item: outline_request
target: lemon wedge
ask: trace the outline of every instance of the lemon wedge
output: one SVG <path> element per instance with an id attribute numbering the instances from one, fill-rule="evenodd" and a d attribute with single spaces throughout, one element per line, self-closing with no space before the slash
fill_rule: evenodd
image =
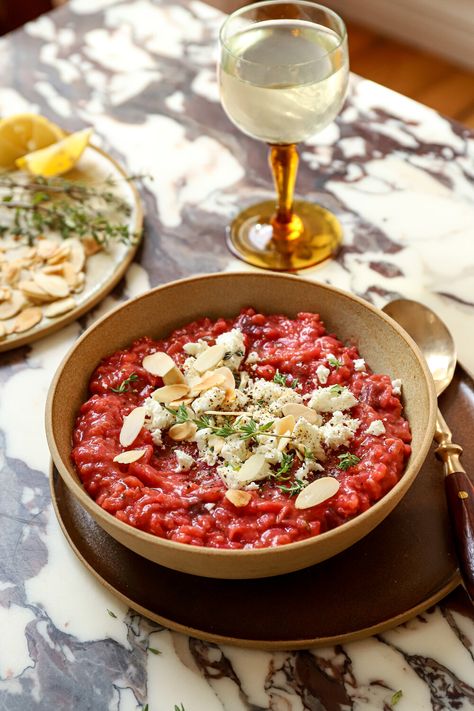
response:
<path id="1" fill-rule="evenodd" d="M 33 152 L 18 158 L 15 162 L 18 168 L 25 169 L 34 175 L 40 175 L 44 177 L 53 177 L 66 173 L 75 166 L 88 144 L 94 129 L 88 128 L 72 134 L 45 148 Z"/>
<path id="2" fill-rule="evenodd" d="M 44 148 L 64 138 L 64 133 L 61 128 L 44 117 L 36 114 L 18 114 L 0 120 L 0 168 L 10 168 L 14 167 L 16 159 L 32 151 Z"/>

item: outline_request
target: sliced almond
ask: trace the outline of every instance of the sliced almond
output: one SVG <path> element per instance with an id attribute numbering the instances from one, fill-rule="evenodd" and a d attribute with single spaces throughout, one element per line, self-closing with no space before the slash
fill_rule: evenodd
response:
<path id="1" fill-rule="evenodd" d="M 192 402 L 192 398 L 185 397 L 177 400 L 172 401 L 168 403 L 171 407 L 176 408 L 174 407 L 178 408 L 181 405 L 187 405 L 191 403 Z"/>
<path id="2" fill-rule="evenodd" d="M 224 377 L 223 384 L 225 388 L 227 397 L 233 395 L 236 386 L 235 379 L 233 372 L 226 366 L 216 368 L 213 372 Z"/>
<path id="3" fill-rule="evenodd" d="M 19 281 L 18 287 L 23 293 L 27 298 L 34 302 L 41 303 L 48 303 L 55 299 L 54 297 L 44 291 L 35 281 L 31 280 L 25 281 Z"/>
<path id="4" fill-rule="evenodd" d="M 192 397 L 195 397 L 201 393 L 211 388 L 216 386 L 220 386 L 224 384 L 224 376 L 219 374 L 212 373 L 206 374 L 201 379 L 195 382 L 192 386 L 190 393 Z"/>
<path id="5" fill-rule="evenodd" d="M 81 243 L 84 249 L 85 255 L 87 257 L 91 256 L 102 250 L 101 245 L 92 237 L 82 237 Z"/>
<path id="6" fill-rule="evenodd" d="M 7 334 L 7 330 L 5 324 L 4 324 L 0 322 L 0 339 L 3 339 Z"/>
<path id="7" fill-rule="evenodd" d="M 76 282 L 74 288 L 73 286 L 73 290 L 76 294 L 77 293 L 81 292 L 84 288 L 85 284 L 85 276 L 84 272 L 79 272 L 76 277 Z"/>
<path id="8" fill-rule="evenodd" d="M 245 462 L 239 471 L 234 474 L 237 481 L 244 485 L 267 477 L 269 473 L 269 465 L 263 454 L 252 454 Z"/>
<path id="9" fill-rule="evenodd" d="M 151 396 L 157 401 L 163 403 L 170 403 L 174 401 L 185 397 L 189 392 L 189 387 L 184 384 L 176 384 L 174 385 L 167 385 L 158 389 L 153 392 Z"/>
<path id="10" fill-rule="evenodd" d="M 279 439 L 278 443 L 277 448 L 279 451 L 283 451 L 291 440 L 291 435 L 292 431 L 288 430 L 284 432 L 283 432 L 281 437 Z"/>
<path id="11" fill-rule="evenodd" d="M 146 412 L 145 407 L 137 407 L 124 417 L 123 423 L 119 438 L 120 443 L 123 447 L 127 447 L 133 443 L 143 427 Z"/>
<path id="12" fill-rule="evenodd" d="M 315 424 L 319 422 L 320 417 L 316 411 L 304 405 L 295 403 L 287 403 L 282 407 L 282 411 L 285 416 L 293 415 L 294 419 L 296 420 L 301 417 L 311 424 Z"/>
<path id="13" fill-rule="evenodd" d="M 22 292 L 17 290 L 12 290 L 11 293 L 10 299 L 1 303 L 0 306 L 0 320 L 5 320 L 16 316 L 25 305 L 26 304 L 26 300 Z"/>
<path id="14" fill-rule="evenodd" d="M 5 265 L 4 271 L 3 273 L 5 282 L 9 285 L 14 285 L 18 279 L 20 275 L 22 266 L 18 264 L 12 262 Z"/>
<path id="15" fill-rule="evenodd" d="M 86 256 L 84 246 L 80 241 L 76 240 L 71 240 L 69 244 L 70 248 L 70 256 L 69 258 L 71 266 L 76 273 L 77 273 L 83 270 L 85 263 Z"/>
<path id="16" fill-rule="evenodd" d="M 49 305 L 44 308 L 44 315 L 49 318 L 54 318 L 58 316 L 62 315 L 70 311 L 76 307 L 76 302 L 74 298 L 68 296 L 68 298 L 56 301 Z"/>
<path id="17" fill-rule="evenodd" d="M 224 357 L 226 350 L 225 345 L 217 344 L 210 347 L 198 356 L 192 367 L 199 373 L 203 373 L 208 370 L 213 369 Z"/>
<path id="18" fill-rule="evenodd" d="M 51 265 L 55 264 L 59 264 L 60 262 L 64 261 L 69 258 L 70 254 L 70 248 L 68 244 L 62 244 L 56 248 L 56 249 L 48 259 L 47 257 L 47 263 Z"/>
<path id="19" fill-rule="evenodd" d="M 13 333 L 20 333 L 28 330 L 32 328 L 36 325 L 41 321 L 43 316 L 42 311 L 39 307 L 32 307 L 26 309 L 19 314 L 16 318 L 13 327 Z"/>
<path id="20" fill-rule="evenodd" d="M 57 243 L 47 239 L 42 239 L 37 241 L 37 252 L 38 256 L 45 260 L 52 256 L 58 247 Z"/>
<path id="21" fill-rule="evenodd" d="M 295 417 L 291 414 L 279 419 L 275 423 L 274 430 L 277 435 L 282 435 L 287 433 L 291 434 L 295 426 Z"/>
<path id="22" fill-rule="evenodd" d="M 225 443 L 225 439 L 216 435 L 210 435 L 207 440 L 209 447 L 212 447 L 216 453 L 220 453 Z"/>
<path id="23" fill-rule="evenodd" d="M 179 368 L 175 366 L 163 376 L 163 381 L 165 385 L 182 384 L 186 383 L 185 377 L 179 369 Z"/>
<path id="24" fill-rule="evenodd" d="M 47 293 L 58 298 L 63 298 L 69 295 L 69 287 L 65 279 L 59 276 L 45 274 L 37 271 L 33 276 L 34 281 Z"/>
<path id="25" fill-rule="evenodd" d="M 300 509 L 306 509 L 318 505 L 336 494 L 340 487 L 339 481 L 333 477 L 322 477 L 309 484 L 299 493 L 295 501 L 295 508 Z"/>
<path id="26" fill-rule="evenodd" d="M 226 491 L 225 496 L 234 506 L 239 508 L 245 506 L 249 503 L 252 498 L 251 494 L 249 492 L 236 489 L 231 489 Z"/>
<path id="27" fill-rule="evenodd" d="M 113 461 L 115 462 L 128 464 L 137 461 L 144 455 L 146 450 L 142 449 L 136 449 L 134 450 L 129 450 L 125 451 L 114 457 Z"/>
<path id="28" fill-rule="evenodd" d="M 175 441 L 182 441 L 191 440 L 197 432 L 197 428 L 195 424 L 191 422 L 187 421 L 187 422 L 176 424 L 171 427 L 168 431 L 168 435 Z"/>
<path id="29" fill-rule="evenodd" d="M 68 260 L 62 264 L 62 272 L 68 286 L 72 289 L 76 287 L 78 280 L 78 275 L 70 262 Z"/>
<path id="30" fill-rule="evenodd" d="M 11 296 L 11 288 L 7 286 L 0 286 L 0 302 L 6 301 L 10 300 Z"/>
<path id="31" fill-rule="evenodd" d="M 152 374 L 156 376 L 162 377 L 171 370 L 177 366 L 174 361 L 166 352 L 156 352 L 145 357 L 142 362 L 143 368 Z"/>

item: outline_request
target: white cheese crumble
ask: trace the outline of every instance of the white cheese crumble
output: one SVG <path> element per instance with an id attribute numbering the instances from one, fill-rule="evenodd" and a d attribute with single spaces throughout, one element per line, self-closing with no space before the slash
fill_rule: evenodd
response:
<path id="1" fill-rule="evenodd" d="M 175 471 L 179 472 L 182 471 L 186 471 L 190 469 L 194 465 L 195 461 L 192 456 L 183 451 L 179 449 L 175 449 L 174 453 L 175 453 L 177 461 L 177 466 Z"/>
<path id="2" fill-rule="evenodd" d="M 186 343 L 183 347 L 183 349 L 188 355 L 196 357 L 209 348 L 209 346 L 207 342 L 201 339 L 197 340 L 199 341 Z"/>
<path id="3" fill-rule="evenodd" d="M 392 383 L 392 393 L 395 395 L 401 395 L 401 391 L 402 383 L 401 379 L 393 379 L 391 385 Z"/>
<path id="4" fill-rule="evenodd" d="M 328 377 L 330 373 L 330 369 L 325 366 L 321 364 L 317 367 L 316 372 L 316 374 L 320 384 L 325 385 L 328 379 Z"/>
<path id="5" fill-rule="evenodd" d="M 216 386 L 211 388 L 203 393 L 192 402 L 191 407 L 194 412 L 199 416 L 203 414 L 208 410 L 216 410 L 224 401 L 226 396 L 223 390 Z"/>
<path id="6" fill-rule="evenodd" d="M 366 434 L 377 436 L 379 436 L 385 433 L 386 429 L 382 420 L 373 420 L 370 424 L 366 431 Z"/>
<path id="7" fill-rule="evenodd" d="M 232 464 L 239 464 L 247 459 L 250 454 L 250 451 L 248 447 L 248 441 L 240 439 L 239 435 L 233 435 L 224 439 L 222 447 L 219 453 L 221 458 L 226 462 Z"/>
<path id="8" fill-rule="evenodd" d="M 308 478 L 309 473 L 316 471 L 324 471 L 324 467 L 313 459 L 306 458 L 303 462 L 301 466 L 296 470 L 295 475 L 296 479 L 302 482 L 306 482 Z"/>
<path id="9" fill-rule="evenodd" d="M 338 410 L 344 411 L 351 408 L 359 402 L 348 388 L 343 386 L 340 393 L 333 389 L 334 385 L 324 388 L 319 388 L 313 392 L 308 404 L 312 408 L 319 412 L 334 412 Z"/>
<path id="10" fill-rule="evenodd" d="M 353 363 L 354 365 L 354 369 L 356 372 L 360 372 L 365 370 L 366 366 L 365 360 L 364 358 L 360 358 L 358 359 L 354 359 Z"/>
<path id="11" fill-rule="evenodd" d="M 321 444 L 321 433 L 320 428 L 307 422 L 304 418 L 300 417 L 297 421 L 293 430 L 292 436 L 302 451 L 307 450 L 317 459 L 324 460 L 326 456 Z"/>
<path id="12" fill-rule="evenodd" d="M 348 417 L 340 411 L 335 411 L 330 419 L 320 428 L 324 444 L 331 448 L 336 448 L 343 445 L 348 445 L 360 424 L 358 419 Z"/>
<path id="13" fill-rule="evenodd" d="M 239 368 L 245 356 L 245 348 L 243 335 L 240 329 L 232 329 L 232 330 L 219 335 L 216 340 L 216 344 L 223 345 L 226 349 L 223 360 L 223 364 L 228 367 L 233 371 L 237 371 Z"/>
<path id="14" fill-rule="evenodd" d="M 145 409 L 145 418 L 144 427 L 150 431 L 152 435 L 152 440 L 155 446 L 161 446 L 162 442 L 161 430 L 170 428 L 175 423 L 176 419 L 174 415 L 167 410 L 159 403 L 151 397 L 149 397 L 143 402 L 143 406 Z"/>
<path id="15" fill-rule="evenodd" d="M 218 453 L 214 447 L 210 443 L 210 439 L 214 436 L 211 428 L 205 428 L 197 431 L 194 437 L 194 440 L 197 444 L 200 455 L 200 460 L 204 462 L 210 466 L 214 466 L 218 460 Z"/>

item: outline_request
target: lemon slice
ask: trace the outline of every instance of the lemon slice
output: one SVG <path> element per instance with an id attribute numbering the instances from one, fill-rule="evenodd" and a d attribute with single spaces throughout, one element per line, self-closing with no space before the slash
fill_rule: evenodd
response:
<path id="1" fill-rule="evenodd" d="M 77 132 L 45 148 L 27 154 L 16 160 L 17 167 L 27 170 L 34 175 L 40 175 L 44 177 L 52 177 L 60 175 L 70 170 L 75 166 L 88 144 L 93 130 L 89 128 Z"/>
<path id="2" fill-rule="evenodd" d="M 16 159 L 30 152 L 44 148 L 62 139 L 65 135 L 61 128 L 42 116 L 34 114 L 18 114 L 0 120 L 0 168 L 10 168 L 14 166 Z"/>

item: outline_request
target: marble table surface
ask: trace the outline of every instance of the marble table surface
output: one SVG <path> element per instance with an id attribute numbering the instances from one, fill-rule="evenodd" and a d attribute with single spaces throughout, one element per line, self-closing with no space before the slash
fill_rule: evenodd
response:
<path id="1" fill-rule="evenodd" d="M 474 710 L 474 616 L 461 589 L 410 622 L 380 635 L 342 646 L 274 653 L 205 643 L 162 628 L 128 609 L 94 579 L 69 550 L 51 508 L 48 479 L 49 457 L 43 426 L 43 411 L 48 385 L 60 360 L 84 328 L 119 301 L 135 296 L 151 286 L 194 273 L 241 269 L 225 248 L 224 228 L 238 207 L 273 194 L 264 147 L 234 130 L 220 107 L 214 72 L 216 34 L 223 16 L 201 2 L 70 0 L 69 6 L 42 18 L 0 42 L 0 114 L 38 110 L 71 131 L 92 124 L 98 142 L 134 173 L 148 174 L 142 192 L 147 214 L 145 241 L 122 284 L 92 313 L 44 340 L 0 356 L 0 710 L 149 711 L 255 711 L 362 711 Z M 402 294 L 433 306 L 446 319 L 455 336 L 462 364 L 474 373 L 474 140 L 469 131 L 422 106 L 370 82 L 353 77 L 349 99 L 337 121 L 302 147 L 298 192 L 335 210 L 344 226 L 344 246 L 336 260 L 304 275 L 345 288 L 379 305 Z"/>

